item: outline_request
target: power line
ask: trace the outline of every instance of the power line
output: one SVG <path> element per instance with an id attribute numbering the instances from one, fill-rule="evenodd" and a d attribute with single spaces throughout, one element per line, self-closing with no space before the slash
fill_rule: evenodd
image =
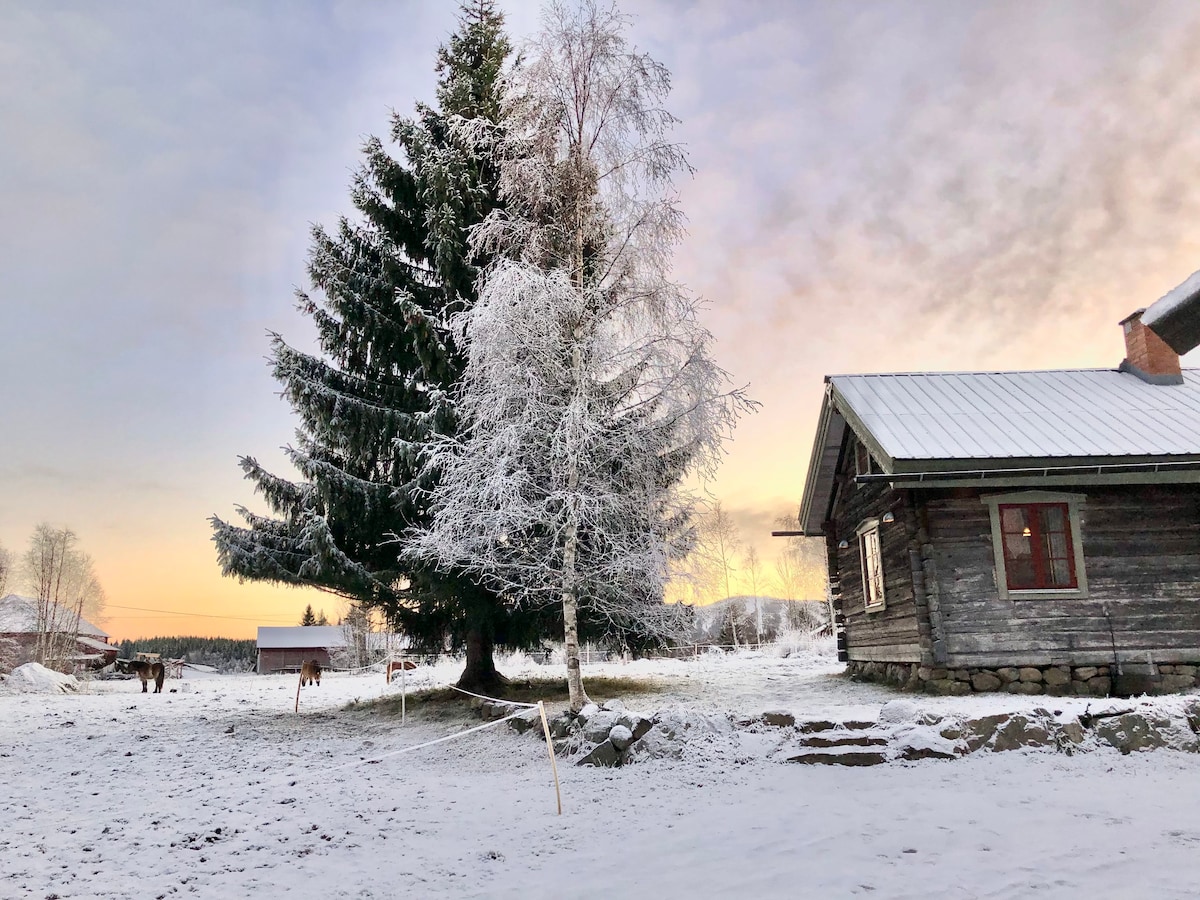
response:
<path id="1" fill-rule="evenodd" d="M 133 621 L 165 621 L 164 617 L 160 615 L 136 616 L 130 616 L 119 613 L 115 613 L 105 618 L 110 618 L 124 622 Z M 257 619 L 253 619 L 237 617 L 218 617 L 221 618 L 238 618 L 243 621 L 253 621 L 262 623 L 279 622 L 287 622 L 294 621 L 290 618 L 281 618 L 271 619 L 267 618 Z"/>
<path id="2" fill-rule="evenodd" d="M 292 617 L 276 616 L 246 617 L 227 615 L 205 614 L 195 613 L 124 606 L 110 603 L 106 603 L 105 608 L 130 610 L 168 615 L 179 615 L 193 617 L 201 617 L 223 619 L 232 619 L 248 621 L 262 621 L 268 619 L 283 621 L 291 621 Z M 132 618 L 142 618 L 140 617 L 128 617 Z"/>

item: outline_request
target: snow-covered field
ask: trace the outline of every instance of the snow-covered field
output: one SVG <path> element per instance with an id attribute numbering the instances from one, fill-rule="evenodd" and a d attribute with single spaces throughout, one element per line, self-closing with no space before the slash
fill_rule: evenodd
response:
<path id="1" fill-rule="evenodd" d="M 1165 750 L 1122 756 L 1113 751 L 1066 756 L 1046 751 L 979 753 L 957 760 L 852 768 L 788 765 L 768 760 L 763 742 L 744 732 L 722 730 L 689 744 L 683 760 L 653 760 L 616 770 L 560 765 L 565 815 L 557 817 L 545 745 L 500 726 L 412 753 L 386 754 L 480 724 L 465 714 L 412 716 L 404 725 L 344 705 L 397 691 L 378 674 L 331 676 L 302 694 L 300 715 L 293 714 L 295 676 L 196 676 L 166 684 L 177 692 L 143 696 L 138 681 L 97 682 L 80 694 L 0 694 L 0 898 L 308 897 L 317 898 L 468 897 L 871 897 L 875 898 L 1194 897 L 1200 894 L 1200 755 Z M 845 681 L 826 656 L 746 656 L 592 666 L 584 674 L 626 675 L 653 682 L 653 693 L 624 701 L 646 713 L 664 707 L 752 714 L 781 707 L 805 716 L 873 717 L 896 693 Z M 1046 705 L 1047 698 L 996 697 L 919 699 L 929 709 L 984 711 Z M 410 687 L 450 682 L 457 671 L 442 666 L 410 673 Z M 507 674 L 548 670 L 517 661 Z"/>

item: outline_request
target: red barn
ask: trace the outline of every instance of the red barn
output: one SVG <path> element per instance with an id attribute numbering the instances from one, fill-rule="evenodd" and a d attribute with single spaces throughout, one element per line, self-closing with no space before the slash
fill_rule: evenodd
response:
<path id="1" fill-rule="evenodd" d="M 18 664 L 32 659 L 39 631 L 37 600 L 13 594 L 0 598 L 0 646 L 6 644 L 13 649 L 11 662 Z M 74 669 L 99 669 L 112 664 L 119 655 L 118 647 L 109 643 L 109 634 L 81 617 L 77 619 L 77 631 L 75 637 L 75 652 L 68 660 Z M 76 624 L 75 615 L 52 604 L 53 608 L 49 619 L 61 628 Z"/>
<path id="2" fill-rule="evenodd" d="M 319 626 L 259 627 L 257 641 L 258 658 L 256 671 L 261 674 L 298 670 L 304 662 L 315 659 L 324 667 L 331 667 L 331 654 L 344 649 L 347 644 L 343 626 Z"/>

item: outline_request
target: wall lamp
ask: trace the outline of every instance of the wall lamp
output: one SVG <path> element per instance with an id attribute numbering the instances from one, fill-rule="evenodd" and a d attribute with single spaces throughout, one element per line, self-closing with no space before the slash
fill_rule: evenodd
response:
<path id="1" fill-rule="evenodd" d="M 889 524 L 895 521 L 894 515 L 890 510 L 882 516 L 881 522 Z"/>

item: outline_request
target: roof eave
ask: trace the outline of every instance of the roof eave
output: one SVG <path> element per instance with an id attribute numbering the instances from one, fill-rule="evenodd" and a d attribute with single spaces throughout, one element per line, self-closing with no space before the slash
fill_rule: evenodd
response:
<path id="1" fill-rule="evenodd" d="M 839 453 L 846 423 L 833 407 L 831 401 L 831 386 L 827 381 L 811 453 L 799 513 L 800 530 L 807 536 L 817 536 L 822 535 L 832 493 L 836 468 L 836 457 L 831 468 L 827 460 L 831 452 L 835 455 Z M 832 451 L 829 445 L 834 442 Z"/>
<path id="2" fill-rule="evenodd" d="M 891 488 L 932 489 L 951 487 L 998 487 L 1063 486 L 1200 483 L 1200 458 L 1163 457 L 1137 460 L 1108 457 L 1088 461 L 1076 460 L 1005 460 L 1012 465 L 964 466 L 961 461 L 937 461 L 961 463 L 954 467 L 932 468 L 927 460 L 906 462 L 924 463 L 924 468 L 917 466 L 888 474 L 857 476 L 856 481 L 863 483 L 886 482 Z"/>

